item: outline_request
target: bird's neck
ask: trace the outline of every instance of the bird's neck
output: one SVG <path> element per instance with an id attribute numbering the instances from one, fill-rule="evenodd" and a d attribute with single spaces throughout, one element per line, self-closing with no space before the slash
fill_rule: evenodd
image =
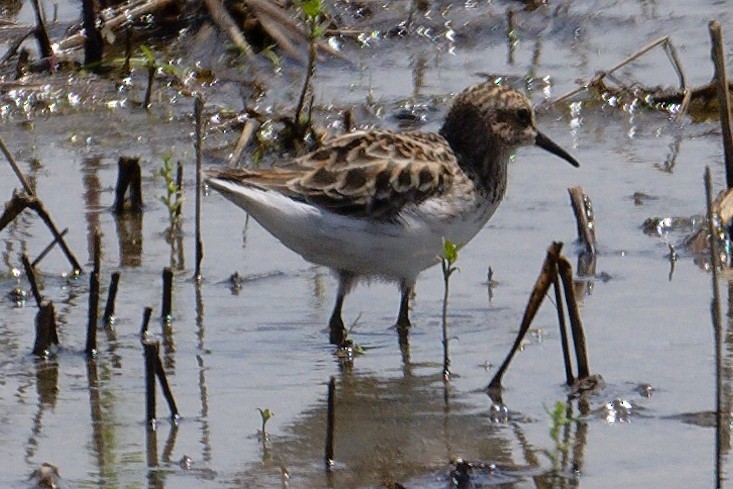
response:
<path id="1" fill-rule="evenodd" d="M 456 155 L 458 162 L 462 169 L 477 186 L 480 193 L 484 194 L 489 200 L 498 201 L 503 197 L 506 188 L 507 176 L 507 164 L 513 150 L 498 143 L 497 139 L 491 132 L 490 127 L 477 110 L 471 106 L 452 107 L 440 132 L 447 141 Z"/>

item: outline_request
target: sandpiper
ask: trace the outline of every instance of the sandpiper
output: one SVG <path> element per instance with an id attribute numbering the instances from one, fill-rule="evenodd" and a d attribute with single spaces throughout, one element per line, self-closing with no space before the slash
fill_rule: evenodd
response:
<path id="1" fill-rule="evenodd" d="M 402 294 L 396 326 L 404 338 L 410 326 L 409 299 L 419 273 L 439 262 L 444 239 L 462 245 L 468 243 L 486 223 L 500 204 L 507 187 L 507 161 L 517 148 L 524 145 L 537 145 L 578 167 L 577 160 L 537 130 L 534 112 L 528 99 L 518 91 L 486 81 L 469 87 L 456 97 L 439 133 L 374 130 L 352 132 L 329 140 L 322 147 L 287 164 L 266 169 L 207 169 L 207 183 L 247 212 L 285 245 L 308 261 L 331 268 L 340 280 L 336 300 L 329 322 L 331 344 L 342 344 L 346 334 L 341 314 L 344 298 L 359 278 L 376 278 L 398 283 Z"/>

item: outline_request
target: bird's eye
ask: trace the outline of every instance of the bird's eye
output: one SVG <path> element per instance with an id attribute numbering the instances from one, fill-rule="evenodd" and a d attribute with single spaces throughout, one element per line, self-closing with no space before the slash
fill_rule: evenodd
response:
<path id="1" fill-rule="evenodd" d="M 527 124 L 529 123 L 531 118 L 531 114 L 529 110 L 525 108 L 521 108 L 516 111 L 516 116 L 518 121 L 523 124 Z"/>

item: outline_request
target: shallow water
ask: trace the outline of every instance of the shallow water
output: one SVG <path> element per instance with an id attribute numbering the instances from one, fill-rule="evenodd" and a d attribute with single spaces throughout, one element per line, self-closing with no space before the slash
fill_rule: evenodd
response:
<path id="1" fill-rule="evenodd" d="M 122 273 L 113 335 L 100 329 L 98 357 L 89 364 L 84 355 L 88 278 L 66 279 L 70 267 L 57 249 L 40 264 L 44 295 L 55 302 L 62 350 L 47 361 L 32 358 L 34 303 L 17 306 L 7 298 L 0 306 L 0 486 L 22 488 L 29 474 L 44 462 L 56 464 L 69 487 L 274 487 L 282 485 L 281 466 L 288 470 L 290 487 L 374 487 L 393 480 L 407 487 L 446 488 L 453 458 L 498 465 L 481 483 L 498 487 L 705 487 L 713 482 L 714 431 L 708 414 L 714 407 L 710 276 L 679 248 L 683 232 L 650 238 L 640 227 L 647 218 L 696 216 L 704 210 L 702 174 L 709 164 L 718 190 L 724 181 L 718 123 L 674 123 L 664 114 L 594 105 L 539 115 L 541 129 L 582 162 L 579 171 L 537 149 L 522 149 L 510 168 L 509 194 L 489 224 L 460 254 L 457 273 L 452 276 L 449 314 L 453 378 L 445 394 L 441 374 L 440 324 L 443 284 L 439 268 L 428 269 L 418 281 L 408 359 L 401 354 L 393 327 L 399 297 L 394 285 L 378 283 L 359 287 L 347 298 L 344 321 L 355 324 L 351 336 L 367 350 L 350 365 L 342 365 L 328 344 L 326 327 L 337 285 L 327 271 L 302 261 L 215 192 L 203 201 L 204 279 L 200 289 L 194 286 L 192 101 L 163 89 L 149 114 L 130 107 L 88 109 L 65 96 L 53 110 L 23 113 L 23 107 L 4 112 L 3 135 L 60 228 L 69 227 L 68 244 L 88 271 L 91 267 L 89 230 L 98 225 L 103 234 L 102 299 L 114 269 Z M 418 22 L 433 27 L 434 38 L 380 39 L 361 49 L 348 42 L 342 47 L 359 69 L 334 61 L 319 66 L 316 94 L 319 104 L 343 107 L 373 101 L 374 114 L 356 122 L 394 128 L 400 123 L 394 114 L 417 101 L 424 131 L 438 128 L 450 95 L 476 79 L 475 72 L 535 77 L 534 102 L 559 95 L 663 34 L 672 35 L 691 86 L 710 80 L 707 20 L 718 17 L 726 30 L 731 14 L 719 3 L 639 2 L 572 3 L 556 18 L 543 11 L 517 14 L 519 31 L 513 64 L 508 63 L 505 8 L 519 8 L 511 2 L 457 4 Z M 594 202 L 599 242 L 597 273 L 581 303 L 593 371 L 603 375 L 609 387 L 589 397 L 582 416 L 576 400 L 570 404 L 579 421 L 568 424 L 567 457 L 556 472 L 549 454 L 563 455 L 550 435 L 548 410 L 566 398 L 554 307 L 546 302 L 534 323 L 536 329 L 504 378 L 507 413 L 497 412 L 483 390 L 514 338 L 548 244 L 565 241 L 565 254 L 575 262 L 575 223 L 565 189 L 580 184 Z M 156 318 L 150 330 L 163 336 L 163 360 L 183 420 L 173 430 L 163 400 L 158 399 L 159 431 L 146 437 L 142 354 L 138 334 L 144 306 L 153 306 L 159 316 L 161 270 L 167 265 L 175 268 L 173 330 L 164 335 Z M 0 294 L 28 283 L 13 276 L 23 250 L 34 258 L 51 239 L 40 219 L 26 212 L 1 233 L 4 266 L 0 271 Z M 162 202 L 163 180 L 156 173 L 166 152 L 186 163 L 182 257 L 164 240 L 168 214 Z M 140 222 L 111 215 L 118 155 L 141 155 L 146 209 Z M 331 375 L 337 380 L 336 465 L 331 481 L 323 472 L 326 384 Z M 636 80 L 674 86 L 676 79 L 660 50 L 626 70 Z M 286 107 L 299 86 L 298 67 L 286 65 L 259 106 Z M 225 83 L 206 89 L 209 105 L 241 109 L 240 91 Z M 0 197 L 9 198 L 17 183 L 8 165 L 0 165 Z M 100 99 L 142 98 L 142 84 L 122 92 L 102 91 Z M 258 407 L 276 413 L 266 426 L 270 438 L 262 445 Z M 210 130 L 207 147 L 237 136 Z M 681 251 L 670 280 L 669 242 Z M 725 345 L 726 390 L 730 392 L 730 345 Z M 497 282 L 490 301 L 486 283 L 489 266 Z M 236 270 L 245 281 L 234 291 L 228 280 Z M 654 197 L 637 206 L 632 196 L 639 191 Z M 444 37 L 450 28 L 457 32 L 454 44 Z M 80 82 L 70 92 L 92 91 Z M 123 231 L 140 238 L 131 246 Z M 382 21 L 397 17 L 399 4 Z M 653 386 L 651 397 L 639 386 Z M 450 2 L 435 2 L 437 12 Z"/>

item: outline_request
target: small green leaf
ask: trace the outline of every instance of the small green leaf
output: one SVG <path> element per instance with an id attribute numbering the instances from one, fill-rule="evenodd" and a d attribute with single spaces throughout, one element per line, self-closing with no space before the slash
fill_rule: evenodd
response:
<path id="1" fill-rule="evenodd" d="M 268 408 L 264 409 L 258 408 L 257 409 L 260 413 L 263 423 L 265 423 L 272 417 L 274 417 L 274 413 Z"/>
<path id="2" fill-rule="evenodd" d="M 155 60 L 155 58 L 154 54 L 151 49 L 144 45 L 140 45 L 140 48 L 148 64 L 150 65 L 154 64 Z"/>
<path id="3" fill-rule="evenodd" d="M 457 261 L 458 255 L 458 246 L 449 240 L 443 238 L 443 258 L 448 261 L 448 264 L 451 265 Z"/>
<path id="4" fill-rule="evenodd" d="M 305 0 L 302 4 L 302 9 L 307 18 L 314 19 L 318 17 L 323 11 L 323 5 L 322 0 Z"/>

